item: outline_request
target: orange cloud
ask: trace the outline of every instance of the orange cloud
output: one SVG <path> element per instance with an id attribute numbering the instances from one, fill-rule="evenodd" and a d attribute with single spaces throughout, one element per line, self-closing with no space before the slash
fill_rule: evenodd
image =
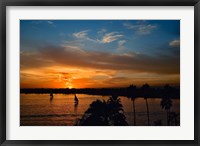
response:
<path id="1" fill-rule="evenodd" d="M 82 49 L 78 47 L 58 47 L 50 46 L 34 52 L 22 52 L 20 58 L 21 58 L 20 71 L 20 82 L 21 88 L 87 88 L 110 87 L 120 87 L 129 86 L 130 84 L 134 84 L 138 85 L 143 84 L 147 82 L 150 84 L 156 85 L 169 83 L 179 85 L 180 79 L 180 58 L 175 56 L 150 56 L 143 54 L 130 53 L 128 54 L 114 54 L 106 52 L 88 51 Z"/>

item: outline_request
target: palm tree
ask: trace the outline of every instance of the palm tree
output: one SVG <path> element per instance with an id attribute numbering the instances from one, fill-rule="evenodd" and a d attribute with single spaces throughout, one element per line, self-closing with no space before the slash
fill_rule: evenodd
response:
<path id="1" fill-rule="evenodd" d="M 89 107 L 88 110 L 86 110 L 83 116 L 76 124 L 76 125 L 89 126 L 106 126 L 108 122 L 106 117 L 107 117 L 107 113 L 106 110 L 107 108 L 106 103 L 103 99 L 103 101 L 97 100 L 93 102 L 92 102 Z"/>
<path id="2" fill-rule="evenodd" d="M 133 106 L 134 118 L 134 124 L 136 127 L 136 117 L 135 104 L 135 98 L 131 98 L 132 102 L 133 102 Z"/>
<path id="3" fill-rule="evenodd" d="M 144 98 L 146 102 L 147 115 L 148 123 L 148 127 L 150 124 L 149 112 L 148 99 L 148 98 L 150 90 L 150 86 L 148 84 L 144 84 L 141 89 L 142 89 L 142 90 L 144 97 Z"/>
<path id="4" fill-rule="evenodd" d="M 126 118 L 124 114 L 123 105 L 121 103 L 120 97 L 119 99 L 118 96 L 114 95 L 112 97 L 111 96 L 107 102 L 108 108 L 108 109 L 109 116 L 108 117 L 110 123 L 108 124 L 110 125 L 121 126 L 125 126 L 129 124 L 126 122 Z"/>
<path id="5" fill-rule="evenodd" d="M 128 88 L 128 98 L 131 98 L 133 104 L 133 108 L 134 120 L 134 124 L 136 127 L 136 114 L 135 105 L 136 91 L 136 86 L 132 85 L 131 84 Z"/>
<path id="6" fill-rule="evenodd" d="M 97 100 L 91 103 L 88 109 L 84 114 L 82 118 L 76 123 L 76 125 L 83 126 L 126 126 L 129 124 L 126 122 L 126 118 L 123 112 L 123 107 L 120 100 L 117 96 L 111 96 L 106 102 L 105 100 L 101 101 L 102 100 Z"/>
<path id="7" fill-rule="evenodd" d="M 168 85 L 165 85 L 164 90 L 164 95 L 160 103 L 160 107 L 161 105 L 162 109 L 165 109 L 167 114 L 167 123 L 168 127 L 170 124 L 169 117 L 170 109 L 172 106 L 172 101 L 170 97 L 167 97 L 167 94 L 169 94 L 171 89 L 172 88 Z"/>
<path id="8" fill-rule="evenodd" d="M 145 98 L 147 110 L 147 114 L 148 122 L 148 127 L 150 124 L 149 111 L 148 102 L 148 100 L 147 102 L 148 98 L 146 96 Z"/>

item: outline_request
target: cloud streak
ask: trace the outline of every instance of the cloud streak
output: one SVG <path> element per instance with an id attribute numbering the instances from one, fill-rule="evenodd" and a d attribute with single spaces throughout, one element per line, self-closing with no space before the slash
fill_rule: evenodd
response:
<path id="1" fill-rule="evenodd" d="M 53 23 L 54 25 L 53 21 L 47 21 L 47 23 L 52 25 Z"/>
<path id="2" fill-rule="evenodd" d="M 180 46 L 180 40 L 174 40 L 170 42 L 169 45 L 169 46 L 177 48 L 181 47 Z"/>
<path id="3" fill-rule="evenodd" d="M 38 26 L 43 23 L 44 24 L 48 24 L 49 26 L 56 27 L 55 23 L 53 21 L 47 20 L 49 21 L 44 20 L 38 21 L 40 20 L 35 20 L 31 22 L 33 24 Z"/>
<path id="4" fill-rule="evenodd" d="M 121 21 L 114 20 L 110 21 L 104 20 L 99 21 L 84 20 L 84 22 L 81 20 L 60 21 L 56 20 L 26 21 L 22 20 L 20 24 L 20 81 L 21 87 L 58 88 L 67 88 L 104 87 L 126 87 L 132 84 L 140 85 L 146 83 L 146 82 L 153 85 L 158 84 L 175 83 L 173 84 L 179 85 L 180 79 L 180 34 L 175 32 L 179 32 L 179 25 L 178 21 L 152 21 L 120 20 Z M 159 27 L 159 31 L 155 30 Z"/>
<path id="5" fill-rule="evenodd" d="M 79 32 L 73 33 L 73 36 L 79 39 L 86 39 L 88 34 L 88 31 L 90 30 L 84 30 Z"/>
<path id="6" fill-rule="evenodd" d="M 117 32 L 112 32 L 110 33 L 106 33 L 100 41 L 102 43 L 110 43 L 119 39 L 120 38 L 124 36 L 124 35 L 121 34 Z"/>
<path id="7" fill-rule="evenodd" d="M 157 28 L 157 25 L 143 23 L 139 24 L 133 24 L 126 22 L 123 24 L 127 29 L 134 29 L 136 32 L 136 34 L 141 35 L 147 35 L 151 33 L 151 32 Z"/>
<path id="8" fill-rule="evenodd" d="M 103 29 L 99 31 L 98 30 L 97 34 L 102 35 L 103 35 L 101 39 L 94 39 L 89 37 L 88 34 L 89 30 L 85 30 L 71 34 L 77 39 L 79 39 L 91 41 L 97 43 L 101 43 L 105 44 L 110 43 L 119 39 L 124 36 L 125 35 L 123 35 L 118 32 L 112 32 L 104 34 L 106 31 L 106 29 Z"/>
<path id="9" fill-rule="evenodd" d="M 37 53 L 21 53 L 21 64 L 22 68 L 33 68 L 53 66 L 63 65 L 69 67 L 100 69 L 119 70 L 125 70 L 133 72 L 146 72 L 162 74 L 180 74 L 180 58 L 172 56 L 150 56 L 143 54 L 129 53 L 128 55 L 124 54 L 115 54 L 103 52 L 93 51 L 86 51 L 80 48 L 73 47 L 69 46 L 63 47 L 48 46 L 48 47 L 40 49 Z"/>

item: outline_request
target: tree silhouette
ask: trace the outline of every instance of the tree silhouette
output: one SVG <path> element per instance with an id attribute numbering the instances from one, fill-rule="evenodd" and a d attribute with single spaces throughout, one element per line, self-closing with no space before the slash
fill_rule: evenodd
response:
<path id="1" fill-rule="evenodd" d="M 180 114 L 174 112 L 170 112 L 169 115 L 169 121 L 170 125 L 172 125 L 176 126 L 180 125 Z"/>
<path id="2" fill-rule="evenodd" d="M 134 124 L 136 127 L 136 117 L 135 104 L 135 98 L 131 98 L 131 99 L 133 103 L 133 107 L 134 119 Z"/>
<path id="3" fill-rule="evenodd" d="M 142 89 L 143 95 L 146 102 L 147 115 L 148 123 L 148 127 L 150 124 L 149 112 L 148 99 L 150 91 L 150 86 L 148 84 L 144 84 L 141 89 Z"/>
<path id="4" fill-rule="evenodd" d="M 128 98 L 131 98 L 132 103 L 133 107 L 134 120 L 134 124 L 136 127 L 136 114 L 135 105 L 136 91 L 136 86 L 132 85 L 131 84 L 128 88 Z"/>
<path id="5" fill-rule="evenodd" d="M 126 122 L 126 118 L 123 112 L 123 107 L 120 100 L 117 96 L 111 96 L 107 101 L 103 100 L 104 101 L 97 100 L 91 103 L 88 109 L 84 114 L 82 118 L 75 124 L 78 126 L 126 126 L 129 124 Z"/>
<path id="6" fill-rule="evenodd" d="M 91 103 L 89 108 L 88 109 L 84 114 L 83 117 L 79 120 L 79 124 L 78 122 L 77 125 L 88 126 L 106 126 L 108 122 L 106 116 L 107 118 L 107 106 L 105 101 L 96 100 L 96 101 Z"/>
<path id="7" fill-rule="evenodd" d="M 163 95 L 162 101 L 161 99 L 160 106 L 163 108 L 161 109 L 165 109 L 167 114 L 167 124 L 169 127 L 170 123 L 169 116 L 170 109 L 172 106 L 172 101 L 170 97 L 164 96 Z M 164 88 L 164 95 L 167 95 L 167 93 L 170 93 L 171 89 L 172 88 L 168 85 L 165 85 Z"/>

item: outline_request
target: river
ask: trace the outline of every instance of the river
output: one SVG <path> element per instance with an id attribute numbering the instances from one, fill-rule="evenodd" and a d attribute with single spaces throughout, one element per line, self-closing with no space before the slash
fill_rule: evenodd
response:
<path id="1" fill-rule="evenodd" d="M 77 94 L 79 101 L 78 105 L 74 105 L 74 94 L 54 94 L 54 99 L 50 102 L 50 94 L 20 94 L 20 126 L 73 126 L 76 122 L 78 118 L 81 118 L 84 113 L 92 102 L 98 99 L 103 100 L 107 100 L 110 96 L 89 95 L 83 94 Z M 160 104 L 161 98 L 148 98 L 149 115 L 150 125 L 154 125 L 154 122 L 161 119 L 162 125 L 167 125 L 167 118 L 166 111 L 161 108 Z M 136 118 L 135 122 L 136 126 L 148 126 L 147 113 L 146 103 L 145 98 L 139 97 L 135 99 L 135 104 Z M 133 101 L 127 97 L 119 96 L 120 99 L 123 106 L 125 116 L 127 121 L 130 126 L 134 126 L 134 122 Z M 180 99 L 172 99 L 172 106 L 170 110 L 177 113 L 180 113 Z"/>

